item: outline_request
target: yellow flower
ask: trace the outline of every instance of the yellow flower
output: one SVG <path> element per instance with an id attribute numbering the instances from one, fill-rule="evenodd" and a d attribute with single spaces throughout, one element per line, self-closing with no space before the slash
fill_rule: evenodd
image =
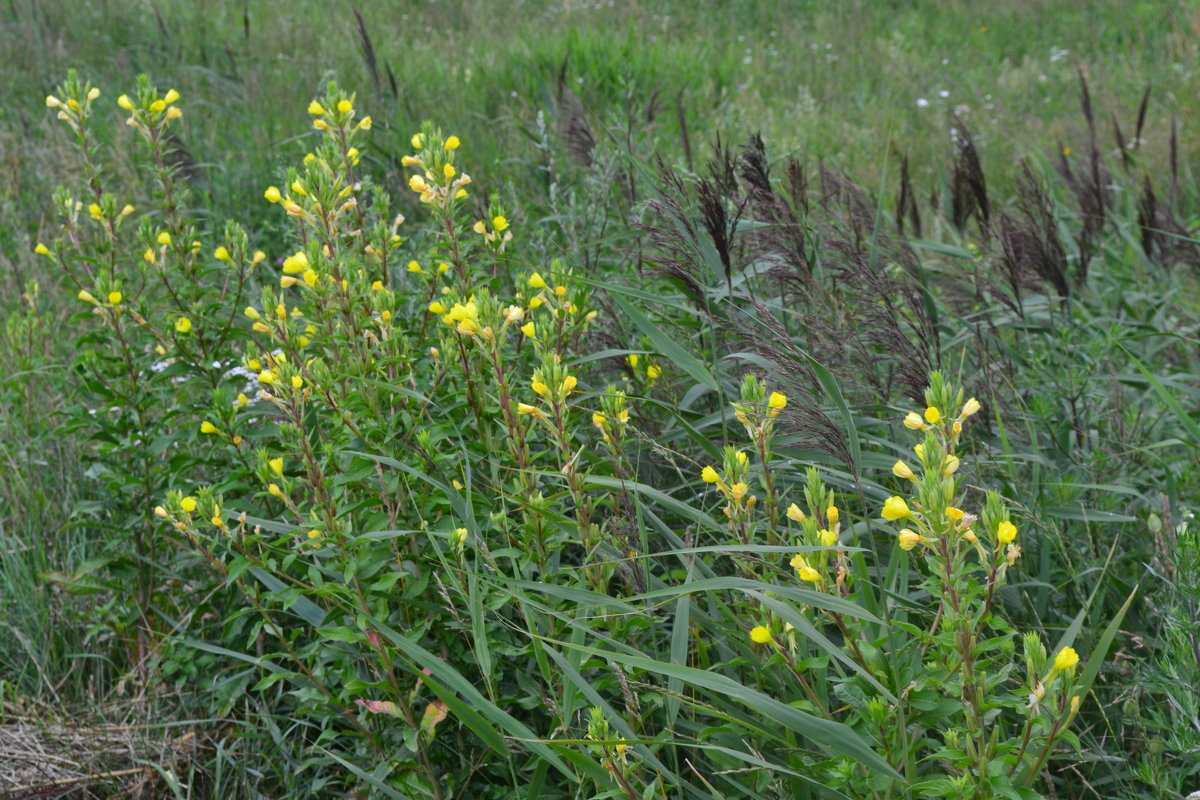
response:
<path id="1" fill-rule="evenodd" d="M 965 403 L 961 413 L 961 416 L 965 418 L 972 416 L 980 410 L 981 405 L 976 398 L 972 397 Z"/>
<path id="2" fill-rule="evenodd" d="M 157 243 L 164 246 L 169 246 L 172 241 L 171 237 L 169 233 L 165 231 L 160 232 L 156 238 Z"/>
<path id="3" fill-rule="evenodd" d="M 284 465 L 284 458 L 281 456 L 269 460 L 268 465 L 272 472 L 279 476 L 283 477 Z"/>
<path id="4" fill-rule="evenodd" d="M 318 281 L 318 276 L 316 272 L 310 268 L 305 270 L 302 276 L 305 283 L 310 287 L 314 287 Z"/>
<path id="5" fill-rule="evenodd" d="M 787 509 L 786 512 L 787 517 L 794 522 L 800 523 L 805 521 L 806 517 L 804 514 L 795 503 L 791 503 Z"/>
<path id="6" fill-rule="evenodd" d="M 766 627 L 760 626 L 755 626 L 750 632 L 750 637 L 753 642 L 759 644 L 766 644 L 772 641 L 773 638 L 770 632 Z"/>
<path id="7" fill-rule="evenodd" d="M 447 311 L 444 305 L 441 302 L 435 301 L 429 304 L 428 308 L 429 312 L 440 315 L 444 315 Z"/>
<path id="8" fill-rule="evenodd" d="M 340 113 L 345 114 L 349 113 L 353 108 L 352 102 L 348 99 L 344 99 L 339 102 L 337 108 Z"/>
<path id="9" fill-rule="evenodd" d="M 178 106 L 168 108 L 166 115 L 166 120 L 173 120 L 181 118 L 183 116 L 183 112 Z"/>
<path id="10" fill-rule="evenodd" d="M 156 100 L 150 104 L 149 109 L 151 112 L 158 113 L 163 111 L 166 107 L 165 101 L 160 100 Z"/>
<path id="11" fill-rule="evenodd" d="M 647 377 L 651 380 L 656 380 L 661 376 L 662 372 L 661 366 L 653 365 L 649 365 L 647 368 Z"/>
<path id="12" fill-rule="evenodd" d="M 290 288 L 300 282 L 298 281 L 300 280 L 292 276 L 285 275 L 280 278 L 280 284 L 281 288 Z"/>
<path id="13" fill-rule="evenodd" d="M 640 359 L 637 354 L 629 354 L 626 359 L 627 364 L 633 369 L 636 369 L 639 363 Z"/>
<path id="14" fill-rule="evenodd" d="M 1007 544 L 1013 541 L 1016 537 L 1017 533 L 1017 529 L 1015 525 L 1009 521 L 1005 520 L 999 524 L 997 531 L 997 540 L 1002 544 Z"/>
<path id="15" fill-rule="evenodd" d="M 268 487 L 268 492 L 273 496 L 280 499 L 284 498 L 284 493 L 280 487 L 276 483 L 271 483 Z"/>
<path id="16" fill-rule="evenodd" d="M 262 383 L 269 385 L 273 384 L 275 381 L 275 376 L 273 372 L 269 370 L 262 370 L 258 376 L 258 380 Z"/>
<path id="17" fill-rule="evenodd" d="M 566 376 L 560 386 L 560 392 L 564 397 L 570 394 L 577 386 L 577 380 L 575 376 Z"/>
<path id="18" fill-rule="evenodd" d="M 417 133 L 412 136 L 411 140 L 411 144 L 414 149 L 422 149 L 424 141 L 424 137 L 422 133 Z"/>
<path id="19" fill-rule="evenodd" d="M 949 477 L 957 471 L 960 465 L 960 460 L 957 456 L 951 455 L 947 455 L 945 465 L 943 468 L 943 475 Z"/>
<path id="20" fill-rule="evenodd" d="M 922 537 L 918 534 L 909 529 L 904 529 L 899 532 L 898 537 L 899 546 L 904 550 L 909 551 L 922 542 Z"/>
<path id="21" fill-rule="evenodd" d="M 965 515 L 964 511 L 955 507 L 947 507 L 945 511 L 946 516 L 951 520 L 957 522 L 962 520 Z"/>
<path id="22" fill-rule="evenodd" d="M 187 513 L 192 513 L 196 511 L 197 507 L 197 500 L 193 497 L 189 496 L 183 498 L 180 502 L 180 506 L 183 511 Z"/>
<path id="23" fill-rule="evenodd" d="M 113 291 L 108 294 L 108 300 L 110 304 L 115 306 L 121 303 L 123 296 L 121 292 L 117 291 Z"/>
<path id="24" fill-rule="evenodd" d="M 1076 665 L 1079 661 L 1079 657 L 1076 651 L 1070 647 L 1065 647 L 1055 656 L 1054 667 L 1055 671 L 1062 671 L 1070 669 Z"/>
<path id="25" fill-rule="evenodd" d="M 260 312 L 252 306 L 248 306 L 244 311 L 244 315 L 252 320 L 261 321 L 262 318 Z"/>
<path id="26" fill-rule="evenodd" d="M 265 199 L 272 203 L 279 203 L 283 200 L 280 190 L 274 186 L 270 186 L 265 190 L 264 195 Z"/>
<path id="27" fill-rule="evenodd" d="M 547 284 L 540 274 L 536 272 L 528 278 L 528 284 L 529 286 L 535 289 L 542 289 L 547 288 Z"/>
<path id="28" fill-rule="evenodd" d="M 402 166 L 417 166 L 422 163 L 419 158 L 412 156 L 406 155 L 402 157 L 401 162 Z"/>
<path id="29" fill-rule="evenodd" d="M 202 434 L 215 434 L 219 432 L 219 429 L 211 422 L 206 420 L 201 423 L 200 429 Z"/>
<path id="30" fill-rule="evenodd" d="M 452 164 L 448 163 L 444 165 L 443 170 L 444 177 L 448 180 L 453 179 L 456 174 L 456 170 Z"/>
<path id="31" fill-rule="evenodd" d="M 705 466 L 702 471 L 701 476 L 706 483 L 718 483 L 720 479 L 719 475 L 715 468 L 711 466 Z"/>
<path id="32" fill-rule="evenodd" d="M 914 430 L 924 430 L 925 424 L 919 415 L 914 412 L 910 412 L 906 416 L 904 420 L 905 427 Z"/>
<path id="33" fill-rule="evenodd" d="M 120 108 L 130 111 L 134 110 L 134 105 L 127 94 L 122 94 L 117 98 L 117 103 Z M 47 105 L 51 105 L 49 101 L 54 98 L 47 98 Z"/>
<path id="34" fill-rule="evenodd" d="M 312 529 L 307 532 L 307 538 L 314 540 L 322 538 L 323 534 L 320 530 Z"/>
<path id="35" fill-rule="evenodd" d="M 838 540 L 838 536 L 836 532 L 828 529 L 822 529 L 818 531 L 818 536 L 822 545 L 826 547 L 832 547 Z"/>
<path id="36" fill-rule="evenodd" d="M 155 515 L 161 518 L 166 518 L 169 516 L 168 513 L 164 507 L 160 505 L 155 507 L 154 511 Z"/>
<path id="37" fill-rule="evenodd" d="M 892 471 L 894 475 L 901 478 L 911 480 L 915 478 L 915 474 L 913 472 L 902 460 L 898 460 L 893 466 Z"/>
<path id="38" fill-rule="evenodd" d="M 214 515 L 210 520 L 213 525 L 218 528 L 223 528 L 225 524 L 223 520 L 218 515 Z"/>
<path id="39" fill-rule="evenodd" d="M 536 380 L 532 382 L 531 387 L 535 393 L 544 398 L 549 398 L 549 390 L 545 383 Z"/>
<path id="40" fill-rule="evenodd" d="M 529 338 L 535 338 L 535 323 L 531 320 L 523 325 L 520 329 L 525 336 Z"/>
<path id="41" fill-rule="evenodd" d="M 163 101 L 168 105 L 175 102 L 179 99 L 180 95 L 175 89 L 171 89 L 163 96 Z"/>
<path id="42" fill-rule="evenodd" d="M 214 256 L 217 260 L 224 261 L 229 261 L 231 257 L 227 249 L 223 246 L 218 246 L 214 252 Z"/>
<path id="43" fill-rule="evenodd" d="M 791 559 L 790 565 L 798 571 L 800 579 L 806 581 L 816 583 L 820 583 L 822 578 L 818 570 L 812 567 L 802 555 L 798 554 Z"/>
<path id="44" fill-rule="evenodd" d="M 244 407 L 248 404 L 248 396 L 244 393 L 239 393 L 236 399 L 235 405 L 239 408 Z"/>
<path id="45" fill-rule="evenodd" d="M 935 406 L 931 406 L 926 409 L 924 416 L 926 421 L 927 421 L 931 424 L 938 424 L 941 420 L 941 413 Z"/>
<path id="46" fill-rule="evenodd" d="M 460 145 L 460 139 L 456 136 L 452 135 L 445 140 L 444 146 L 446 150 L 452 151 L 458 149 Z"/>
<path id="47" fill-rule="evenodd" d="M 735 500 L 741 500 L 746 494 L 749 488 L 746 483 L 741 482 L 733 484 L 730 488 L 730 492 Z"/>
<path id="48" fill-rule="evenodd" d="M 360 122 L 357 127 L 358 129 L 365 130 L 369 130 L 372 125 L 372 118 L 369 116 L 365 116 Z"/>
<path id="49" fill-rule="evenodd" d="M 302 388 L 304 384 L 303 379 L 298 375 L 292 377 L 291 382 L 292 385 L 295 390 L 298 390 Z"/>
<path id="50" fill-rule="evenodd" d="M 192 323 L 190 319 L 186 317 L 179 317 L 176 321 L 174 326 L 177 333 L 186 334 L 190 332 L 192 325 Z"/>
<path id="51" fill-rule="evenodd" d="M 297 274 L 302 272 L 309 267 L 309 262 L 305 253 L 299 250 L 298 252 L 284 260 L 283 267 L 283 271 L 288 274 Z"/>
<path id="52" fill-rule="evenodd" d="M 884 519 L 892 521 L 911 516 L 911 512 L 905 501 L 898 496 L 891 496 L 885 502 L 881 514 Z"/>
<path id="53" fill-rule="evenodd" d="M 826 514 L 830 525 L 836 525 L 839 519 L 839 509 L 835 506 L 830 506 L 827 510 Z"/>
<path id="54" fill-rule="evenodd" d="M 783 393 L 777 392 L 772 392 L 768 399 L 767 404 L 770 409 L 774 411 L 779 411 L 784 409 L 787 404 L 787 397 Z"/>
<path id="55" fill-rule="evenodd" d="M 37 254 L 45 256 L 50 254 L 50 251 L 48 247 L 42 243 L 39 242 L 36 246 L 34 250 Z"/>
<path id="56" fill-rule="evenodd" d="M 324 120 L 320 119 L 315 119 L 313 122 L 313 128 L 322 131 L 329 130 L 330 126 Z"/>
<path id="57" fill-rule="evenodd" d="M 323 116 L 326 112 L 323 106 L 317 100 L 312 100 L 307 108 L 308 114 L 315 116 Z"/>
<path id="58" fill-rule="evenodd" d="M 505 216 L 497 215 L 492 220 L 492 226 L 496 231 L 501 232 L 505 230 L 510 226 Z"/>
<path id="59" fill-rule="evenodd" d="M 409 273 L 422 274 L 424 273 L 418 262 L 412 259 L 407 265 L 407 270 Z"/>

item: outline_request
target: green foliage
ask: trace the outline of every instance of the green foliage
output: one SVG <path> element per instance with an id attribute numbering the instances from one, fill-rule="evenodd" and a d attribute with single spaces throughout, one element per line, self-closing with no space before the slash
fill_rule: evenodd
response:
<path id="1" fill-rule="evenodd" d="M 1157 104 L 1117 156 L 1064 120 L 1073 66 L 1037 49 L 1119 47 L 1122 27 L 1084 25 L 1068 10 L 1024 36 L 1025 21 L 948 9 L 936 22 L 870 5 L 808 14 L 803 34 L 742 4 L 669 22 L 660 8 L 616 37 L 525 7 L 522 47 L 490 48 L 470 4 L 443 4 L 406 48 L 403 86 L 388 86 L 394 46 L 373 33 L 379 9 L 331 17 L 284 83 L 260 57 L 283 31 L 261 28 L 256 5 L 197 18 L 168 3 L 164 14 L 86 33 L 143 63 L 208 63 L 179 77 L 182 97 L 141 79 L 118 104 L 130 128 L 111 124 L 112 101 L 72 74 L 52 95 L 61 125 L 35 147 L 55 148 L 53 216 L 17 259 L 32 280 L 7 311 L 0 398 L 6 526 L 0 659 L 7 692 L 94 701 L 137 688 L 206 734 L 188 766 L 157 765 L 163 796 L 504 796 L 518 788 L 533 797 L 1086 797 L 1091 786 L 1152 798 L 1186 790 L 1197 709 L 1177 688 L 1193 682 L 1195 543 L 1187 525 L 1140 518 L 1186 507 L 1195 490 L 1194 453 L 1192 194 L 1186 171 L 1154 175 L 1168 141 Z M 899 112 L 941 79 L 972 83 L 1006 55 L 990 121 L 955 128 L 956 160 L 933 178 L 945 119 Z M 799 46 L 851 34 L 872 46 L 786 60 L 769 41 L 752 55 L 779 67 L 732 91 L 749 65 L 712 28 L 754 23 Z M 835 142 L 848 165 L 882 187 L 872 195 L 832 168 L 769 159 L 762 138 L 708 155 L 707 138 L 763 128 L 774 153 Z M 1140 76 L 1186 81 L 1195 47 L 1178 39 L 1172 70 L 1148 47 L 1103 90 L 1127 96 Z M 982 177 L 977 162 L 1027 152 L 1065 131 L 1075 153 L 1056 158 L 1061 180 L 1035 155 L 1020 172 Z M 361 97 L 329 84 L 307 109 L 314 130 L 296 137 L 305 87 L 364 69 Z M 938 48 L 964 47 L 966 29 L 979 65 L 915 68 Z M 1052 124 L 1044 142 L 999 135 L 1034 112 Z M 907 143 L 899 171 L 878 131 Z M 32 455 L 50 467 L 44 477 L 16 468 Z M 357 38 L 361 63 L 332 43 Z M 653 151 L 666 157 L 654 174 L 639 166 Z"/>

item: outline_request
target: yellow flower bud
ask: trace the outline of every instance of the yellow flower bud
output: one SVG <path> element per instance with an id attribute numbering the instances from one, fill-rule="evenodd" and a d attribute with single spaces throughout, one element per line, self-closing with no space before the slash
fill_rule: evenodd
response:
<path id="1" fill-rule="evenodd" d="M 456 170 L 452 164 L 446 163 L 443 168 L 443 173 L 444 177 L 448 180 L 453 179 L 456 174 Z"/>
<path id="2" fill-rule="evenodd" d="M 914 412 L 910 412 L 906 416 L 904 420 L 905 427 L 914 430 L 921 430 L 925 428 L 925 424 L 919 415 Z"/>
<path id="3" fill-rule="evenodd" d="M 340 113 L 344 114 L 348 114 L 353 108 L 352 102 L 348 99 L 343 99 L 338 102 L 337 108 Z"/>
<path id="4" fill-rule="evenodd" d="M 180 96 L 178 92 L 174 89 L 170 89 L 163 97 L 163 101 L 168 105 L 177 101 Z"/>
<path id="5" fill-rule="evenodd" d="M 719 475 L 715 468 L 711 466 L 705 466 L 702 471 L 701 476 L 705 482 L 715 484 L 720 481 Z"/>
<path id="6" fill-rule="evenodd" d="M 822 545 L 826 547 L 832 547 L 837 543 L 838 537 L 837 533 L 835 531 L 827 529 L 818 530 L 818 536 Z"/>
<path id="7" fill-rule="evenodd" d="M 997 540 L 1002 544 L 1007 544 L 1012 542 L 1016 537 L 1017 533 L 1017 529 L 1015 525 L 1009 521 L 1005 520 L 998 525 L 997 532 Z"/>
<path id="8" fill-rule="evenodd" d="M 1079 657 L 1076 651 L 1070 647 L 1064 647 L 1056 656 L 1054 663 L 1054 669 L 1057 671 L 1062 671 L 1070 669 L 1076 665 L 1079 661 Z"/>
<path id="9" fill-rule="evenodd" d="M 181 118 L 183 115 L 182 109 L 176 106 L 168 108 L 166 115 L 166 120 L 175 120 Z"/>
<path id="10" fill-rule="evenodd" d="M 948 477 L 954 474 L 958 469 L 960 465 L 960 460 L 957 456 L 951 455 L 947 455 L 945 464 L 942 471 L 944 476 Z"/>
<path id="11" fill-rule="evenodd" d="M 662 372 L 661 366 L 653 365 L 649 365 L 647 368 L 647 377 L 651 380 L 656 380 L 661 376 Z"/>
<path id="12" fill-rule="evenodd" d="M 925 420 L 932 424 L 938 424 L 941 420 L 941 413 L 936 407 L 931 406 L 926 409 L 924 416 Z"/>
<path id="13" fill-rule="evenodd" d="M 62 106 L 62 102 L 56 97 L 52 95 L 48 95 L 46 98 L 45 103 L 47 107 L 53 108 Z"/>
<path id="14" fill-rule="evenodd" d="M 880 515 L 886 520 L 893 521 L 911 516 L 911 512 L 905 501 L 901 498 L 897 496 L 892 496 L 886 500 Z"/>
<path id="15" fill-rule="evenodd" d="M 177 333 L 186 334 L 190 332 L 192 325 L 192 323 L 190 319 L 186 317 L 179 317 L 176 321 L 174 326 Z"/>
<path id="16" fill-rule="evenodd" d="M 118 97 L 117 102 L 118 106 L 123 109 L 129 111 L 134 110 L 134 104 L 126 94 L 123 94 Z M 47 98 L 47 105 L 50 105 L 49 100 L 53 98 Z"/>
<path id="17" fill-rule="evenodd" d="M 155 515 L 161 518 L 168 518 L 168 513 L 164 507 L 160 505 L 155 507 L 154 511 Z"/>
<path id="18" fill-rule="evenodd" d="M 528 280 L 528 285 L 535 289 L 542 289 L 547 288 L 547 284 L 540 274 L 535 272 Z"/>
<path id="19" fill-rule="evenodd" d="M 201 423 L 200 429 L 202 434 L 216 434 L 220 430 L 211 422 L 206 420 Z"/>
<path id="20" fill-rule="evenodd" d="M 310 115 L 317 116 L 323 116 L 326 112 L 323 106 L 317 100 L 312 100 L 308 106 L 307 110 Z"/>
<path id="21" fill-rule="evenodd" d="M 264 192 L 265 199 L 272 203 L 279 203 L 283 200 L 280 190 L 274 186 L 269 186 Z"/>
<path id="22" fill-rule="evenodd" d="M 964 511 L 955 507 L 947 507 L 945 510 L 946 517 L 955 522 L 960 522 L 965 515 Z"/>
<path id="23" fill-rule="evenodd" d="M 258 380 L 262 383 L 269 385 L 273 384 L 276 378 L 273 372 L 269 370 L 262 370 L 258 376 Z"/>
<path id="24" fill-rule="evenodd" d="M 34 251 L 38 254 L 45 256 L 50 254 L 50 251 L 48 247 L 42 243 L 39 242 L 35 247 Z"/>
<path id="25" fill-rule="evenodd" d="M 159 245 L 168 246 L 172 243 L 172 239 L 169 232 L 163 231 L 157 235 L 156 240 Z"/>
<path id="26" fill-rule="evenodd" d="M 791 503 L 786 510 L 787 517 L 794 522 L 800 523 L 805 521 L 806 517 L 804 513 L 799 508 L 795 503 Z"/>
<path id="27" fill-rule="evenodd" d="M 906 551 L 911 550 L 922 542 L 922 536 L 909 529 L 904 529 L 899 532 L 898 537 L 899 546 Z"/>
<path id="28" fill-rule="evenodd" d="M 445 140 L 444 146 L 446 150 L 452 151 L 458 149 L 460 145 L 460 139 L 456 136 L 452 135 Z"/>
<path id="29" fill-rule="evenodd" d="M 760 626 L 755 626 L 750 632 L 750 637 L 753 642 L 759 644 L 766 644 L 772 641 L 773 638 L 770 632 L 766 627 Z"/>
<path id="30" fill-rule="evenodd" d="M 412 136 L 411 140 L 411 144 L 414 149 L 420 150 L 423 146 L 424 138 L 422 133 L 417 133 Z"/>
<path id="31" fill-rule="evenodd" d="M 156 113 L 162 112 L 166 108 L 166 104 L 161 100 L 156 100 L 150 104 L 149 109 L 151 112 Z"/>
<path id="32" fill-rule="evenodd" d="M 218 260 L 223 261 L 227 261 L 231 260 L 230 252 L 223 246 L 218 246 L 214 252 L 214 257 Z"/>
<path id="33" fill-rule="evenodd" d="M 365 116 L 360 122 L 357 127 L 358 129 L 365 130 L 369 130 L 372 126 L 372 120 L 370 116 Z"/>
<path id="34" fill-rule="evenodd" d="M 122 293 L 118 291 L 113 291 L 108 294 L 108 300 L 111 305 L 115 306 L 120 304 L 123 299 Z"/>
<path id="35" fill-rule="evenodd" d="M 101 93 L 99 88 L 92 87 L 87 94 L 87 99 L 90 101 L 94 101 L 99 97 Z"/>
<path id="36" fill-rule="evenodd" d="M 183 498 L 180 502 L 180 508 L 187 513 L 192 513 L 196 511 L 197 507 L 197 500 L 193 497 L 189 496 Z"/>
<path id="37" fill-rule="evenodd" d="M 535 323 L 531 320 L 523 325 L 520 329 L 525 336 L 529 338 L 535 338 Z"/>
<path id="38" fill-rule="evenodd" d="M 79 300 L 95 304 L 97 302 L 94 296 L 90 293 L 85 290 L 81 290 L 77 296 Z"/>
<path id="39" fill-rule="evenodd" d="M 900 478 L 912 480 L 916 477 L 913 472 L 902 460 L 898 460 L 893 466 L 892 470 L 893 474 Z"/>
<path id="40" fill-rule="evenodd" d="M 409 262 L 408 261 L 407 270 L 409 273 L 422 274 L 424 273 L 418 262 L 413 260 Z"/>
<path id="41" fill-rule="evenodd" d="M 965 403 L 961 413 L 961 416 L 965 418 L 972 416 L 980 410 L 981 406 L 980 402 L 976 398 L 972 397 Z"/>

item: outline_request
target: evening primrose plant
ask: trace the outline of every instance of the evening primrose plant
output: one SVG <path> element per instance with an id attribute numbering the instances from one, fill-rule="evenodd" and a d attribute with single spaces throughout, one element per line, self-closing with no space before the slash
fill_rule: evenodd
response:
<path id="1" fill-rule="evenodd" d="M 220 715 L 250 715 L 246 698 L 295 723 L 279 736 L 325 771 L 311 796 L 506 797 L 517 788 L 555 797 L 763 796 L 820 797 L 1029 796 L 1050 759 L 1075 742 L 1069 728 L 1081 701 L 1076 652 L 1009 629 L 1001 617 L 1003 584 L 1020 562 L 1019 524 L 1000 497 L 966 490 L 961 436 L 981 406 L 934 373 L 925 402 L 899 429 L 916 440 L 885 479 L 899 489 L 876 505 L 877 484 L 849 481 L 832 466 L 798 462 L 790 449 L 790 398 L 770 380 L 751 373 L 686 401 L 713 415 L 698 428 L 685 420 L 663 338 L 648 333 L 616 346 L 599 330 L 604 290 L 567 257 L 528 263 L 525 232 L 500 199 L 476 193 L 471 142 L 427 124 L 404 140 L 407 192 L 395 199 L 371 177 L 373 124 L 354 95 L 333 84 L 302 108 L 311 126 L 291 165 L 263 184 L 262 201 L 287 233 L 267 257 L 234 222 L 210 232 L 186 215 L 187 197 L 163 149 L 183 98 L 145 82 L 118 103 L 148 151 L 162 210 L 141 216 L 108 190 L 90 129 L 97 92 L 72 76 L 53 98 L 80 145 L 84 181 L 55 195 L 63 232 L 38 248 L 77 285 L 89 325 L 79 369 L 97 413 L 84 420 L 113 461 L 111 521 L 126 521 L 132 541 L 114 540 L 114 576 L 121 556 L 147 573 L 130 608 L 148 634 L 112 626 L 137 646 L 158 646 L 175 665 L 165 676 L 211 692 Z M 202 600 L 194 617 L 158 591 L 166 570 Z M 644 463 L 648 451 L 687 465 L 675 487 Z M 882 530 L 893 545 L 882 564 L 869 560 Z"/>

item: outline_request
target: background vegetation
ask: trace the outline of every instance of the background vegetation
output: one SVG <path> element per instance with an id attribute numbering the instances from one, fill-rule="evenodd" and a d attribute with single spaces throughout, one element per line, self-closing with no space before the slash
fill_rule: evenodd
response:
<path id="1" fill-rule="evenodd" d="M 710 668 L 773 696 L 796 700 L 745 635 L 764 608 L 717 584 L 694 602 L 619 606 L 627 623 L 576 625 L 603 596 L 622 602 L 703 578 L 775 581 L 778 556 L 676 553 L 729 542 L 705 524 L 722 513 L 698 475 L 728 444 L 744 446 L 730 409 L 748 369 L 792 398 L 771 458 L 785 491 L 798 501 L 816 464 L 878 570 L 856 564 L 862 584 L 900 604 L 925 598 L 878 518 L 878 504 L 899 486 L 890 466 L 910 445 L 899 423 L 938 368 L 985 403 L 964 451 L 963 491 L 980 503 L 983 489 L 999 489 L 1021 524 L 1023 554 L 1000 599 L 1006 625 L 1097 657 L 1072 746 L 1062 746 L 1037 790 L 1067 797 L 1178 797 L 1196 788 L 1200 727 L 1196 698 L 1198 545 L 1188 525 L 1197 488 L 1196 104 L 1200 17 L 1188 3 L 824 4 L 719 3 L 697 10 L 670 3 L 290 3 L 160 3 L 12 3 L 0 33 L 0 153 L 0 234 L 6 343 L 0 380 L 0 677 L 9 732 L 80 719 L 97 730 L 137 729 L 116 759 L 98 732 L 73 752 L 82 773 L 129 769 L 131 777 L 66 784 L 62 790 L 116 797 L 134 781 L 166 796 L 339 796 L 349 792 L 456 796 L 530 785 L 529 796 L 603 796 L 611 754 L 587 749 L 588 708 L 600 706 L 645 770 L 634 782 L 647 795 L 822 796 L 820 788 L 743 758 L 762 758 L 835 786 L 836 769 L 806 751 L 741 749 L 763 718 L 632 659 Z M 440 724 L 442 788 L 378 753 L 413 744 L 352 702 L 372 682 L 362 616 L 339 639 L 301 636 L 286 670 L 360 682 L 319 700 L 273 674 L 274 653 L 244 612 L 254 600 L 303 622 L 305 605 L 266 580 L 246 590 L 204 565 L 192 540 L 163 538 L 154 558 L 130 556 L 166 491 L 213 483 L 235 512 L 269 521 L 263 463 L 236 460 L 194 432 L 218 408 L 205 382 L 222 370 L 196 358 L 185 389 L 165 378 L 144 398 L 184 409 L 161 425 L 170 449 L 138 428 L 96 427 L 97 393 L 82 356 L 109 346 L 75 297 L 80 287 L 32 249 L 58 235 L 53 187 L 83 185 L 71 133 L 43 103 L 71 67 L 104 91 L 94 118 L 107 180 L 140 209 L 162 208 L 163 175 L 189 192 L 184 215 L 210 253 L 236 219 L 272 264 L 300 247 L 284 214 L 260 198 L 316 147 L 305 106 L 334 78 L 375 121 L 360 166 L 411 221 L 427 219 L 401 162 L 426 119 L 459 138 L 474 185 L 471 220 L 505 214 L 517 238 L 479 283 L 509 302 L 532 272 L 562 275 L 579 306 L 600 312 L 566 362 L 596 399 L 613 383 L 632 397 L 635 425 L 616 464 L 592 465 L 590 493 L 560 489 L 543 512 L 567 530 L 584 498 L 629 477 L 661 495 L 639 494 L 624 540 L 645 562 L 607 551 L 600 578 L 566 558 L 576 594 L 548 593 L 554 568 L 525 563 L 524 585 L 443 586 L 445 603 L 427 603 L 431 584 L 385 577 L 375 591 L 427 615 L 403 612 L 458 672 L 442 681 L 465 697 L 473 684 L 532 730 L 503 729 L 508 756 L 476 760 L 474 738 L 502 717 L 466 724 L 462 706 Z M 418 516 L 448 538 L 455 516 L 476 535 L 499 529 L 491 488 L 450 489 L 448 463 L 410 462 L 397 444 L 416 434 L 396 404 L 374 432 L 325 440 L 359 531 L 418 530 Z M 142 73 L 182 94 L 185 113 L 161 175 L 114 105 Z M 416 516 L 370 519 L 379 459 L 396 459 L 438 483 Z M 470 439 L 470 405 L 456 405 L 426 433 L 494 488 L 501 459 Z M 394 312 L 413 340 L 394 357 L 411 366 L 426 334 L 423 294 L 398 290 Z M 399 263 L 442 259 L 444 240 L 417 227 Z M 215 273 L 197 272 L 188 291 L 198 315 L 213 314 Z M 546 753 L 514 745 L 525 738 L 563 740 L 576 783 Z M 262 356 L 240 313 L 227 357 Z M 523 390 L 538 362 L 527 347 L 511 363 Z M 566 644 L 535 662 L 532 633 Z M 416 676 L 427 654 L 387 651 Z M 238 303 L 262 306 L 259 276 Z M 837 672 L 819 647 L 809 668 Z M 562 468 L 548 444 L 541 472 Z M 704 751 L 703 780 L 685 764 Z M 255 445 L 290 441 L 272 428 Z M 575 409 L 588 430 L 593 400 Z M 547 695 L 565 704 L 538 717 Z"/>

